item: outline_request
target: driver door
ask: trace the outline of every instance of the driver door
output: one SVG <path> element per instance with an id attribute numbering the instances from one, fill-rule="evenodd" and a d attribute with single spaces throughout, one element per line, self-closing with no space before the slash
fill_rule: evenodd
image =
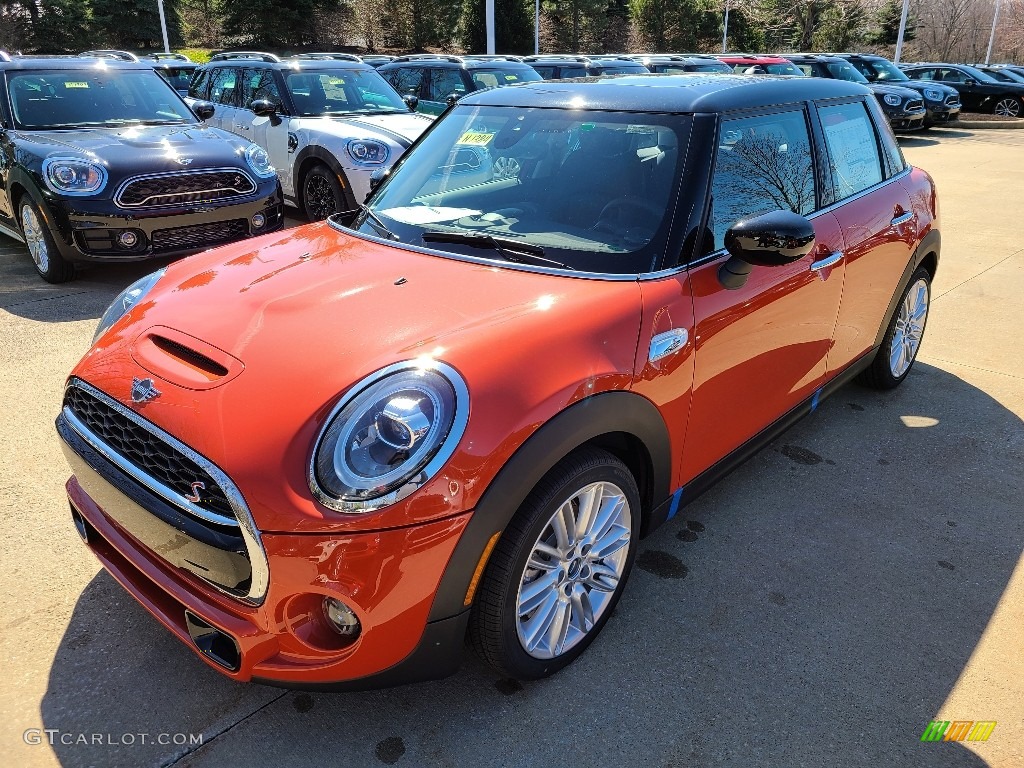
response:
<path id="1" fill-rule="evenodd" d="M 236 133 L 245 136 L 267 151 L 281 181 L 283 193 L 290 197 L 295 195 L 291 153 L 289 149 L 289 132 L 291 120 L 287 114 L 282 114 L 286 110 L 281 94 L 281 85 L 277 72 L 270 68 L 246 69 L 242 78 L 241 95 L 241 104 L 236 113 Z M 255 100 L 269 100 L 277 106 L 278 113 L 270 117 L 257 116 L 249 107 Z"/>

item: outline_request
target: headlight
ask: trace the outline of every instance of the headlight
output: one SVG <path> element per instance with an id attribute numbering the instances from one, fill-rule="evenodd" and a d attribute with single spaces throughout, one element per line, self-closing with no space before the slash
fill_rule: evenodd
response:
<path id="1" fill-rule="evenodd" d="M 356 162 L 366 164 L 382 164 L 389 158 L 389 149 L 387 145 L 381 142 L 373 140 L 350 140 L 347 145 L 347 152 Z"/>
<path id="2" fill-rule="evenodd" d="M 890 94 L 885 94 L 883 98 L 886 104 L 895 107 L 900 105 L 902 100 L 898 95 Z"/>
<path id="3" fill-rule="evenodd" d="M 49 158 L 43 161 L 42 169 L 44 181 L 51 191 L 64 195 L 93 195 L 103 189 L 107 181 L 107 171 L 102 165 L 78 158 Z"/>
<path id="4" fill-rule="evenodd" d="M 926 99 L 930 101 L 937 101 L 941 102 L 943 99 L 942 92 L 937 89 L 926 88 L 923 90 L 923 94 Z"/>
<path id="5" fill-rule="evenodd" d="M 336 406 L 316 444 L 310 468 L 309 485 L 320 502 L 329 508 L 348 513 L 368 512 L 394 503 L 411 494 L 437 473 L 454 451 L 464 432 L 468 417 L 468 390 L 460 375 L 448 365 L 434 361 L 408 361 L 384 368 L 355 385 Z"/>
<path id="6" fill-rule="evenodd" d="M 93 344 L 136 304 L 149 293 L 152 288 L 164 275 L 167 268 L 163 268 L 136 281 L 121 292 L 114 300 L 101 317 L 93 338 Z"/>
<path id="7" fill-rule="evenodd" d="M 269 178 L 276 175 L 276 170 L 271 163 L 268 153 L 261 146 L 252 143 L 245 151 L 246 162 L 256 175 L 262 178 Z"/>

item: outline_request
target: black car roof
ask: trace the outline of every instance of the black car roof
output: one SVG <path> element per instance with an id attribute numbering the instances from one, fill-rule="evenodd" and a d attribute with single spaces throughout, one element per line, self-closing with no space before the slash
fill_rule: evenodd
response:
<path id="1" fill-rule="evenodd" d="M 564 108 L 649 112 L 693 113 L 726 111 L 741 108 L 755 108 L 815 99 L 871 95 L 871 91 L 863 85 L 836 79 L 762 75 L 750 76 L 720 73 L 619 75 L 524 83 L 510 87 L 473 92 L 460 99 L 459 105 Z"/>
<path id="2" fill-rule="evenodd" d="M 514 60 L 497 58 L 493 59 L 465 59 L 454 56 L 427 56 L 419 57 L 410 56 L 406 57 L 399 57 L 377 68 L 380 71 L 389 70 L 402 67 L 461 68 L 468 69 L 503 67 L 520 70 L 525 69 L 532 69 L 529 64 Z"/>
<path id="3" fill-rule="evenodd" d="M 153 71 L 153 62 L 139 61 L 132 62 L 106 58 L 82 57 L 72 56 L 68 57 L 18 56 L 9 61 L 0 61 L 0 69 L 9 70 L 34 70 L 38 69 L 57 70 L 84 70 L 102 68 L 125 70 L 144 70 Z"/>
<path id="4" fill-rule="evenodd" d="M 832 54 L 799 53 L 793 54 L 780 54 L 782 57 L 794 62 L 798 61 L 811 62 L 815 61 L 826 62 L 833 62 L 843 60 L 842 57 Z"/>
<path id="5" fill-rule="evenodd" d="M 875 60 L 889 60 L 885 57 L 880 55 L 869 53 L 854 53 L 844 52 L 842 53 L 827 54 L 839 58 L 848 59 L 855 58 Z"/>

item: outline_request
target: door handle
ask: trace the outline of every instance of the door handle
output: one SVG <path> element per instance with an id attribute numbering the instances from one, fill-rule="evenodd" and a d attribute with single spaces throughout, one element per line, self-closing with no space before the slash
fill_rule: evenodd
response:
<path id="1" fill-rule="evenodd" d="M 688 341 L 688 333 L 686 329 L 674 329 L 654 335 L 651 340 L 649 350 L 649 362 L 655 362 L 679 351 L 684 348 Z"/>
<path id="2" fill-rule="evenodd" d="M 810 271 L 820 271 L 832 267 L 841 261 L 844 257 L 844 253 L 840 251 L 835 251 L 824 258 L 813 262 L 810 266 Z"/>
<path id="3" fill-rule="evenodd" d="M 897 216 L 891 220 L 892 226 L 897 227 L 903 224 L 908 222 L 912 219 L 914 215 L 912 211 L 910 212 L 906 212 L 901 215 Z"/>
<path id="4" fill-rule="evenodd" d="M 250 130 L 250 126 L 246 124 L 235 124 L 235 127 L 246 131 Z"/>

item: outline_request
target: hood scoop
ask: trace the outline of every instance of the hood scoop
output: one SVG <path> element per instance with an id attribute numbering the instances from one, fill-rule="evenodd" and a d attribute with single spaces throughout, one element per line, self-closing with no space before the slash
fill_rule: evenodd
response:
<path id="1" fill-rule="evenodd" d="M 195 337 L 165 326 L 153 326 L 137 337 L 131 348 L 131 354 L 134 360 L 147 371 L 163 380 L 186 389 L 205 390 L 224 385 L 244 370 L 244 364 L 233 356 Z"/>

